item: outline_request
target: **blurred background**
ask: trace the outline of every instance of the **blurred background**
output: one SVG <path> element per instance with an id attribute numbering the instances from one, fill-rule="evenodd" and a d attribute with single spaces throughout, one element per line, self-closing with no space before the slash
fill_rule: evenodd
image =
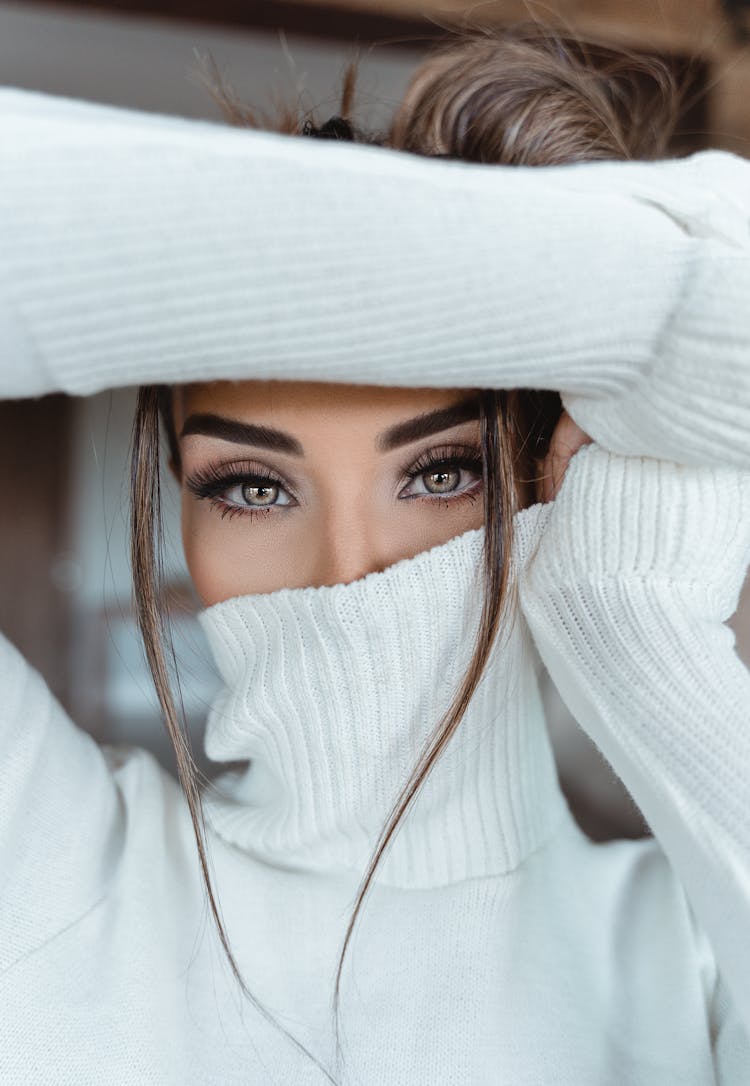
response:
<path id="1" fill-rule="evenodd" d="M 431 44 L 453 26 L 472 25 L 472 17 L 503 25 L 530 18 L 613 45 L 626 44 L 663 57 L 679 72 L 691 71 L 693 104 L 683 117 L 672 148 L 679 154 L 716 146 L 750 157 L 750 0 L 628 0 L 552 0 L 544 4 L 497 2 L 470 5 L 457 0 L 346 0 L 291 3 L 181 0 L 126 0 L 110 3 L 0 3 L 0 83 L 137 109 L 221 121 L 220 111 L 196 75 L 196 55 L 209 53 L 242 101 L 269 113 L 278 99 L 312 110 L 318 125 L 337 111 L 340 82 L 346 63 L 358 55 L 360 66 L 354 118 L 364 129 L 387 126 L 413 70 Z M 103 742 L 146 746 L 176 775 L 171 746 L 162 723 L 134 624 L 127 545 L 127 457 L 136 391 L 125 389 L 86 398 L 55 396 L 0 405 L 0 471 L 6 510 L 0 542 L 0 627 L 42 673 L 75 721 Z M 561 783 L 581 827 L 595 840 L 647 834 L 649 829 L 619 780 L 563 706 L 549 680 L 544 690 Z M 174 628 L 195 760 L 210 778 L 218 771 L 202 754 L 202 733 L 207 708 L 217 680 L 194 613 L 195 606 L 181 554 L 178 495 L 168 478 L 165 505 Z M 732 621 L 740 655 L 750 667 L 750 578 Z"/>

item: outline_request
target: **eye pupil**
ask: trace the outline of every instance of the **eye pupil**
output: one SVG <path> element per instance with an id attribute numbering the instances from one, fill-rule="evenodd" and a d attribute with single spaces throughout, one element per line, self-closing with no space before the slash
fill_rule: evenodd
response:
<path id="1" fill-rule="evenodd" d="M 455 469 L 450 470 L 434 470 L 425 474 L 424 477 L 427 490 L 433 493 L 441 493 L 450 492 L 457 485 L 460 473 Z M 437 485 L 432 485 L 435 480 Z"/>
<path id="2" fill-rule="evenodd" d="M 278 496 L 279 487 L 276 485 L 268 487 L 259 485 L 243 484 L 241 488 L 242 499 L 249 505 L 269 505 L 273 504 Z"/>

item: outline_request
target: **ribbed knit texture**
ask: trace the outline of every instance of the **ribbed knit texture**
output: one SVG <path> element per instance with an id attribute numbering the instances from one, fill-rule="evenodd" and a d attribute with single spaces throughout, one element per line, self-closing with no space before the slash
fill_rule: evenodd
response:
<path id="1" fill-rule="evenodd" d="M 235 778 L 230 770 L 206 805 L 212 875 L 233 950 L 253 993 L 344 1083 L 596 1084 L 600 1082 L 744 1084 L 750 1053 L 746 954 L 750 906 L 748 674 L 731 651 L 731 633 L 721 620 L 733 609 L 749 550 L 750 475 L 730 469 L 695 469 L 649 459 L 622 458 L 591 444 L 575 454 L 556 500 L 516 514 L 514 554 L 522 604 L 518 625 L 495 657 L 455 741 L 424 790 L 387 857 L 358 926 L 342 979 L 343 1065 L 335 1060 L 329 1002 L 340 945 L 373 832 L 428 723 L 419 706 L 434 713 L 463 662 L 473 625 L 481 529 L 346 585 L 289 590 L 225 601 L 201 617 L 226 682 L 209 719 L 205 746 L 213 757 L 256 760 Z M 6 710 L 2 836 L 0 1076 L 10 1082 L 237 1083 L 320 1084 L 324 1074 L 238 998 L 204 909 L 189 821 L 179 789 L 142 750 L 99 747 L 70 724 L 19 655 L 5 644 L 1 664 Z M 560 689 L 638 800 L 659 839 L 594 846 L 576 828 L 558 790 L 538 701 L 536 656 L 526 620 Z M 416 639 L 415 630 L 435 631 L 435 646 Z"/>
<path id="2" fill-rule="evenodd" d="M 745 1021 L 750 1023 L 750 933 L 732 922 L 750 902 L 750 674 L 734 651 L 735 635 L 723 622 L 735 612 L 750 559 L 750 475 L 725 468 L 690 468 L 659 460 L 612 457 L 593 444 L 576 452 L 522 594 L 526 617 L 555 683 L 573 713 L 615 767 L 670 856 L 699 918 L 715 936 L 715 945 L 741 1003 Z M 606 527 L 608 547 L 596 547 Z"/>
<path id="3" fill-rule="evenodd" d="M 437 386 L 560 387 L 575 419 L 597 440 L 574 455 L 555 501 L 516 514 L 513 553 L 521 607 L 516 628 L 504 629 L 477 697 L 390 849 L 357 926 L 341 978 L 342 1063 L 335 1059 L 330 1002 L 339 952 L 370 845 L 471 651 L 482 531 L 472 531 L 356 582 L 228 600 L 201 616 L 225 684 L 206 725 L 208 755 L 236 761 L 206 794 L 207 849 L 215 893 L 242 976 L 260 1002 L 346 1086 L 672 1086 L 747 1086 L 750 1052 L 750 681 L 725 620 L 733 612 L 750 557 L 750 449 L 748 445 L 748 163 L 717 151 L 674 162 L 585 164 L 558 169 L 483 168 L 157 117 L 4 88 L 0 96 L 0 392 L 7 396 L 194 378 L 269 376 Z M 331 1079 L 240 996 L 207 913 L 187 805 L 176 784 L 143 749 L 99 745 L 70 721 L 20 654 L 0 636 L 0 1083 L 141 1086 L 317 1086 Z M 639 803 L 656 837 L 594 846 L 575 825 L 557 784 L 536 683 L 543 663 L 571 709 Z"/>
<path id="4" fill-rule="evenodd" d="M 207 755 L 217 762 L 251 758 L 250 767 L 216 783 L 220 796 L 206 800 L 207 816 L 218 833 L 262 860 L 313 870 L 365 866 L 391 807 L 433 728 L 448 707 L 472 656 L 481 608 L 481 556 L 483 529 L 465 533 L 447 544 L 350 583 L 229 599 L 202 613 L 201 619 L 226 686 L 209 715 L 205 743 Z M 547 836 L 561 817 L 561 801 L 533 660 L 534 653 L 526 625 L 517 621 L 495 646 L 490 662 L 459 730 L 430 777 L 382 865 L 382 882 L 407 887 L 438 885 L 465 878 L 513 871 Z M 527 530 L 515 539 L 528 545 L 530 524 L 549 513 L 548 507 L 537 505 L 519 515 Z M 522 567 L 523 549 L 513 557 Z"/>
<path id="5" fill-rule="evenodd" d="M 0 337 L 13 376 L 8 393 L 27 397 L 53 388 L 83 394 L 126 383 L 254 376 L 416 386 L 530 387 L 559 389 L 571 416 L 602 446 L 617 452 L 750 468 L 750 162 L 724 151 L 704 151 L 678 160 L 574 163 L 551 167 L 486 166 L 426 158 L 381 148 L 237 129 L 224 124 L 156 115 L 0 87 Z"/>

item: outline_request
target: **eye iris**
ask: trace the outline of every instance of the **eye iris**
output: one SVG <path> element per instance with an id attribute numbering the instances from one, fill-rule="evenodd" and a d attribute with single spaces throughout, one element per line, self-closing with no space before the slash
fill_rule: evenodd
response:
<path id="1" fill-rule="evenodd" d="M 269 505 L 273 504 L 278 496 L 279 487 L 275 485 L 269 487 L 257 485 L 243 484 L 241 488 L 242 499 L 249 505 Z"/>
<path id="2" fill-rule="evenodd" d="M 424 474 L 423 476 L 427 490 L 433 493 L 443 493 L 452 491 L 458 483 L 460 475 L 460 471 L 456 469 L 446 470 L 433 470 Z"/>

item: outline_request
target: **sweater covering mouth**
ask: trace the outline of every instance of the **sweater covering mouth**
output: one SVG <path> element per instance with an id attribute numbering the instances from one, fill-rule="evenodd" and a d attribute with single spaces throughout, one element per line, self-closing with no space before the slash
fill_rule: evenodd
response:
<path id="1" fill-rule="evenodd" d="M 481 617 L 483 527 L 346 584 L 292 589 L 234 597 L 204 610 L 199 616 L 223 682 L 209 714 L 205 736 L 205 754 L 215 762 L 242 762 L 220 773 L 204 796 L 205 816 L 219 836 L 271 865 L 306 870 L 364 868 L 392 807 L 437 724 L 450 705 L 470 662 Z M 507 607 L 488 662 L 462 721 L 417 794 L 383 858 L 379 878 L 392 885 L 424 887 L 513 870 L 548 837 L 568 809 L 559 786 L 538 683 L 541 663 L 520 609 L 513 620 Z M 537 504 L 515 515 L 511 586 L 518 578 L 552 506 Z"/>

